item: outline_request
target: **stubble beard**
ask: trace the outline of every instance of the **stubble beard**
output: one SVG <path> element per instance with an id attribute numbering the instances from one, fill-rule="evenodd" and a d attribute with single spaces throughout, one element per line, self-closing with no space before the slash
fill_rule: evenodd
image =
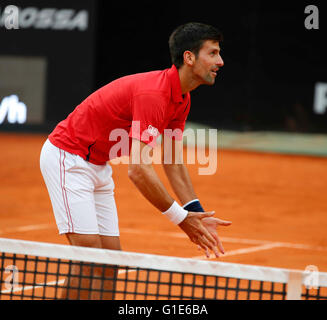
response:
<path id="1" fill-rule="evenodd" d="M 205 84 L 209 85 L 213 85 L 215 82 L 215 78 L 210 75 L 212 74 L 208 73 L 204 78 L 204 80 Z"/>

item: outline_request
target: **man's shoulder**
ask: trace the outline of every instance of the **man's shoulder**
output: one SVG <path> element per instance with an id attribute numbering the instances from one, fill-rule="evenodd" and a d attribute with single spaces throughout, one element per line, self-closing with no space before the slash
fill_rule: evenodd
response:
<path id="1" fill-rule="evenodd" d="M 102 96 L 107 98 L 114 97 L 127 97 L 128 99 L 132 99 L 137 97 L 141 95 L 145 95 L 151 98 L 151 95 L 155 100 L 155 97 L 159 98 L 164 99 L 165 102 L 168 102 L 171 96 L 171 84 L 167 72 L 168 68 L 163 70 L 156 70 L 147 72 L 139 73 L 132 74 L 123 76 L 109 83 L 98 90 Z"/>
<path id="2" fill-rule="evenodd" d="M 133 96 L 135 97 L 140 95 L 159 96 L 169 98 L 171 94 L 171 85 L 168 77 L 167 76 L 167 70 L 156 70 L 158 71 L 153 71 L 142 73 L 136 74 L 131 76 L 131 80 L 134 82 L 133 89 Z"/>
<path id="3" fill-rule="evenodd" d="M 144 88 L 148 88 L 151 90 L 159 90 L 167 87 L 169 80 L 167 76 L 167 69 L 163 70 L 158 70 L 152 71 L 136 74 L 134 75 L 136 82 L 142 84 L 143 89 Z"/>

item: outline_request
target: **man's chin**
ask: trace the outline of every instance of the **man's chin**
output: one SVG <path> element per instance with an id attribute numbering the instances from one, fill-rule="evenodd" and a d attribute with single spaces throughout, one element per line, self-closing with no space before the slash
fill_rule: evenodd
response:
<path id="1" fill-rule="evenodd" d="M 211 73 L 207 75 L 204 79 L 204 80 L 207 85 L 211 85 L 215 84 L 216 76 L 217 75 L 213 76 Z"/>
<path id="2" fill-rule="evenodd" d="M 215 78 L 210 78 L 212 79 L 206 79 L 204 80 L 204 84 L 209 85 L 214 85 L 215 83 Z"/>

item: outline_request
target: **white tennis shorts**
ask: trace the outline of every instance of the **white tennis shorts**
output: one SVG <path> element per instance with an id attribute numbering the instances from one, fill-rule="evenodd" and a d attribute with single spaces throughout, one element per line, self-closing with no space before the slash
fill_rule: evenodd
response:
<path id="1" fill-rule="evenodd" d="M 103 165 L 95 165 L 86 161 L 78 155 L 72 154 L 56 147 L 48 139 L 44 144 L 41 152 L 40 161 L 40 166 L 43 177 L 48 190 L 58 228 L 60 234 L 68 233 L 91 234 L 98 234 L 108 236 L 119 236 L 119 232 L 117 210 L 114 195 L 114 182 L 112 178 L 112 169 L 109 164 Z"/>

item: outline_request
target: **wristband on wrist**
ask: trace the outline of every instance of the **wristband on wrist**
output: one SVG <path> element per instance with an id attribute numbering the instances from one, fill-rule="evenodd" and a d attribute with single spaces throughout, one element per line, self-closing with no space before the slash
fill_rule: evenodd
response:
<path id="1" fill-rule="evenodd" d="M 188 211 L 184 209 L 175 201 L 174 201 L 170 208 L 164 212 L 162 212 L 170 221 L 177 225 L 183 221 L 186 217 L 188 213 Z"/>
<path id="2" fill-rule="evenodd" d="M 193 212 L 204 212 L 204 210 L 198 199 L 195 199 L 185 204 L 183 207 L 185 210 Z"/>

